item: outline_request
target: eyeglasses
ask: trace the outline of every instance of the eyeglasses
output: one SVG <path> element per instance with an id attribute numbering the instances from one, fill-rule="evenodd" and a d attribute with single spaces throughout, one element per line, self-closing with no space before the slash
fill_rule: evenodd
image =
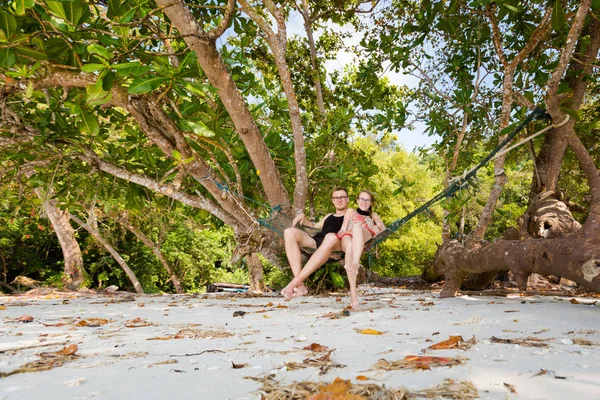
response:
<path id="1" fill-rule="evenodd" d="M 371 199 L 359 197 L 359 198 L 356 199 L 359 201 L 361 201 L 366 203 L 370 203 L 371 201 Z"/>
<path id="2" fill-rule="evenodd" d="M 336 201 L 343 200 L 348 198 L 348 196 L 334 196 L 333 195 L 332 200 Z"/>

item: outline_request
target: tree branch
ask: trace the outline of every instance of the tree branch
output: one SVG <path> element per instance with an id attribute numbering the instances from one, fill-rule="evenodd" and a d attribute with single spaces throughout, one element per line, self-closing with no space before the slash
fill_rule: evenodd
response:
<path id="1" fill-rule="evenodd" d="M 559 84 L 563 76 L 571 58 L 579 37 L 584 25 L 586 17 L 589 12 L 592 0 L 582 0 L 581 4 L 575 16 L 564 47 L 558 62 L 558 64 L 546 86 L 546 97 L 549 98 L 557 93 Z"/>
<path id="2" fill-rule="evenodd" d="M 222 36 L 225 31 L 229 26 L 233 17 L 235 9 L 236 0 L 228 0 L 228 1 L 223 18 L 217 27 L 211 31 L 205 34 L 208 40 L 215 40 L 221 36 Z"/>
<path id="3" fill-rule="evenodd" d="M 176 189 L 173 184 L 165 184 L 145 175 L 128 171 L 121 167 L 104 161 L 90 149 L 85 149 L 85 153 L 77 156 L 82 160 L 102 171 L 121 179 L 138 184 L 159 193 L 196 208 L 201 208 L 206 210 L 227 224 L 231 225 L 236 230 L 241 230 L 244 226 L 216 204 L 210 200 L 200 195 L 191 195 Z M 244 218 L 245 226 L 250 226 L 253 222 L 248 219 Z"/>

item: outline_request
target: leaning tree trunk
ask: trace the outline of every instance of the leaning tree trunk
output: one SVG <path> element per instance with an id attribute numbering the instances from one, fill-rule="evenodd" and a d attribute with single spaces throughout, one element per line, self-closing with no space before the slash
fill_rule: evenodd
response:
<path id="1" fill-rule="evenodd" d="M 289 207 L 289 198 L 268 148 L 247 106 L 243 97 L 232 78 L 216 48 L 216 40 L 227 26 L 211 32 L 204 32 L 201 26 L 183 1 L 157 0 L 157 4 L 164 9 L 164 12 L 183 37 L 189 49 L 195 51 L 198 62 L 210 83 L 215 88 L 234 125 L 239 136 L 244 144 L 255 167 L 260 173 L 259 177 L 269 202 L 273 206 L 279 205 L 285 208 Z M 222 22 L 228 23 L 231 19 L 232 11 L 235 1 L 230 0 L 228 4 L 228 10 Z"/>
<path id="2" fill-rule="evenodd" d="M 81 249 L 75 237 L 75 232 L 69 221 L 70 216 L 67 210 L 62 211 L 58 208 L 56 199 L 49 199 L 43 203 L 44 210 L 50 221 L 58 239 L 63 253 L 64 261 L 64 275 L 62 280 L 64 287 L 70 290 L 76 290 L 83 286 L 85 277 Z"/>
<path id="3" fill-rule="evenodd" d="M 161 263 L 170 276 L 176 291 L 178 294 L 182 294 L 183 291 L 178 274 L 174 271 L 172 267 L 157 245 L 146 235 L 139 229 L 131 224 L 125 216 L 117 218 L 117 221 L 136 236 L 143 244 L 149 248 Z"/>
<path id="4" fill-rule="evenodd" d="M 125 261 L 111 245 L 102 237 L 100 233 L 88 224 L 77 217 L 73 215 L 69 215 L 71 219 L 87 231 L 99 243 L 106 249 L 122 268 L 130 280 L 138 294 L 143 294 L 144 292 L 142 287 L 134 272 L 130 268 Z"/>

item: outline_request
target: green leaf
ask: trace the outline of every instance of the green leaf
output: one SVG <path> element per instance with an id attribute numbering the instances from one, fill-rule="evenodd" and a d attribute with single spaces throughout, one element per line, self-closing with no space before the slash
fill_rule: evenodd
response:
<path id="1" fill-rule="evenodd" d="M 107 50 L 102 46 L 98 44 L 92 44 L 88 46 L 87 45 L 87 49 L 90 54 L 95 54 L 107 60 L 109 60 L 113 58 L 113 54 Z"/>
<path id="2" fill-rule="evenodd" d="M 212 86 L 210 85 L 193 82 L 185 82 L 187 83 L 186 88 L 193 93 L 194 93 L 200 96 L 205 96 L 207 92 L 210 93 L 215 93 L 216 89 Z"/>
<path id="3" fill-rule="evenodd" d="M 16 55 L 12 48 L 4 48 L 0 50 L 0 67 L 9 68 L 13 66 L 15 64 L 16 60 Z"/>
<path id="4" fill-rule="evenodd" d="M 577 121 L 578 121 L 581 119 L 581 115 L 580 111 L 565 107 L 560 107 L 560 110 L 569 115 Z"/>
<path id="5" fill-rule="evenodd" d="M 101 105 L 106 103 L 112 99 L 112 93 L 107 91 L 103 90 L 103 83 L 100 79 L 93 85 L 87 85 L 86 90 L 87 95 L 86 102 L 91 106 Z"/>
<path id="6" fill-rule="evenodd" d="M 4 12 L 0 12 L 0 27 L 6 36 L 9 41 L 11 37 L 17 30 L 17 24 L 16 20 L 13 16 L 9 14 Z"/>
<path id="7" fill-rule="evenodd" d="M 184 130 L 193 132 L 198 135 L 206 137 L 211 137 L 215 136 L 215 132 L 210 129 L 204 124 L 201 122 L 196 122 L 184 120 L 179 120 Z"/>
<path id="8" fill-rule="evenodd" d="M 122 16 L 126 11 L 126 7 L 124 7 L 121 1 L 122 0 L 109 0 L 108 2 L 108 6 L 107 17 L 111 19 L 112 19 L 116 16 Z"/>
<path id="9" fill-rule="evenodd" d="M 553 29 L 557 31 L 561 29 L 564 25 L 564 11 L 562 7 L 562 3 L 561 0 L 555 0 L 555 2 L 552 15 L 552 25 Z"/>
<path id="10" fill-rule="evenodd" d="M 95 72 L 100 71 L 106 68 L 106 67 L 104 64 L 92 63 L 89 64 L 83 65 L 81 69 L 84 72 L 91 73 Z"/>
<path id="11" fill-rule="evenodd" d="M 591 123 L 590 125 L 591 129 L 600 129 L 600 119 L 597 119 L 597 120 Z"/>
<path id="12" fill-rule="evenodd" d="M 177 150 L 173 150 L 172 154 L 173 156 L 177 161 L 181 161 L 181 153 Z"/>
<path id="13" fill-rule="evenodd" d="M 501 5 L 503 6 L 509 10 L 514 11 L 512 12 L 517 12 L 520 10 L 517 7 L 504 3 Z"/>
<path id="14" fill-rule="evenodd" d="M 33 94 L 34 88 L 33 83 L 30 81 L 27 85 L 25 93 L 25 95 L 27 98 L 31 98 Z"/>
<path id="15" fill-rule="evenodd" d="M 136 78 L 131 84 L 128 90 L 129 94 L 141 94 L 150 92 L 161 86 L 162 83 L 166 82 L 169 78 L 159 77 L 155 77 L 151 78 Z"/>
<path id="16" fill-rule="evenodd" d="M 337 287 L 343 287 L 344 285 L 344 279 L 339 273 L 335 271 L 331 271 L 330 274 L 331 277 L 334 285 Z"/>
<path id="17" fill-rule="evenodd" d="M 143 74 L 151 70 L 151 66 L 144 66 L 139 62 L 137 61 L 135 62 L 118 64 L 112 65 L 112 68 L 116 70 L 119 75 L 124 76 L 129 75 L 138 76 Z"/>
<path id="18" fill-rule="evenodd" d="M 102 80 L 102 88 L 103 90 L 108 92 L 112 88 L 116 75 L 117 74 L 109 70 L 107 70 Z"/>
<path id="19" fill-rule="evenodd" d="M 18 54 L 26 57 L 31 58 L 38 60 L 46 60 L 49 58 L 48 57 L 45 52 L 40 51 L 36 49 L 34 49 L 27 47 L 22 46 L 18 46 L 15 48 Z"/>
<path id="20" fill-rule="evenodd" d="M 132 20 L 136 13 L 137 9 L 137 8 L 133 8 L 127 12 L 120 20 L 121 23 L 128 23 Z"/>
<path id="21" fill-rule="evenodd" d="M 64 8 L 63 7 L 63 3 L 59 1 L 47 1 L 46 4 L 51 12 L 58 16 L 62 19 L 67 20 L 67 19 Z"/>
<path id="22" fill-rule="evenodd" d="M 15 7 L 15 11 L 17 15 L 21 16 L 25 15 L 26 10 L 30 8 L 33 8 L 34 4 L 34 0 L 15 0 L 14 7 Z"/>
<path id="23" fill-rule="evenodd" d="M 96 117 L 92 114 L 86 111 L 82 110 L 81 117 L 81 121 L 78 126 L 80 131 L 84 133 L 88 133 L 94 135 L 99 133 L 99 125 Z"/>

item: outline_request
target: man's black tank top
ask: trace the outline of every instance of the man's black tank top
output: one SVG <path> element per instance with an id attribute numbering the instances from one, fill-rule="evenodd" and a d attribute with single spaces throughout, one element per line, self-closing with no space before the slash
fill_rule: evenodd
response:
<path id="1" fill-rule="evenodd" d="M 333 214 L 325 219 L 322 230 L 312 237 L 316 242 L 318 248 L 322 243 L 324 238 L 327 233 L 337 233 L 341 229 L 343 222 L 344 216 L 337 216 Z"/>

